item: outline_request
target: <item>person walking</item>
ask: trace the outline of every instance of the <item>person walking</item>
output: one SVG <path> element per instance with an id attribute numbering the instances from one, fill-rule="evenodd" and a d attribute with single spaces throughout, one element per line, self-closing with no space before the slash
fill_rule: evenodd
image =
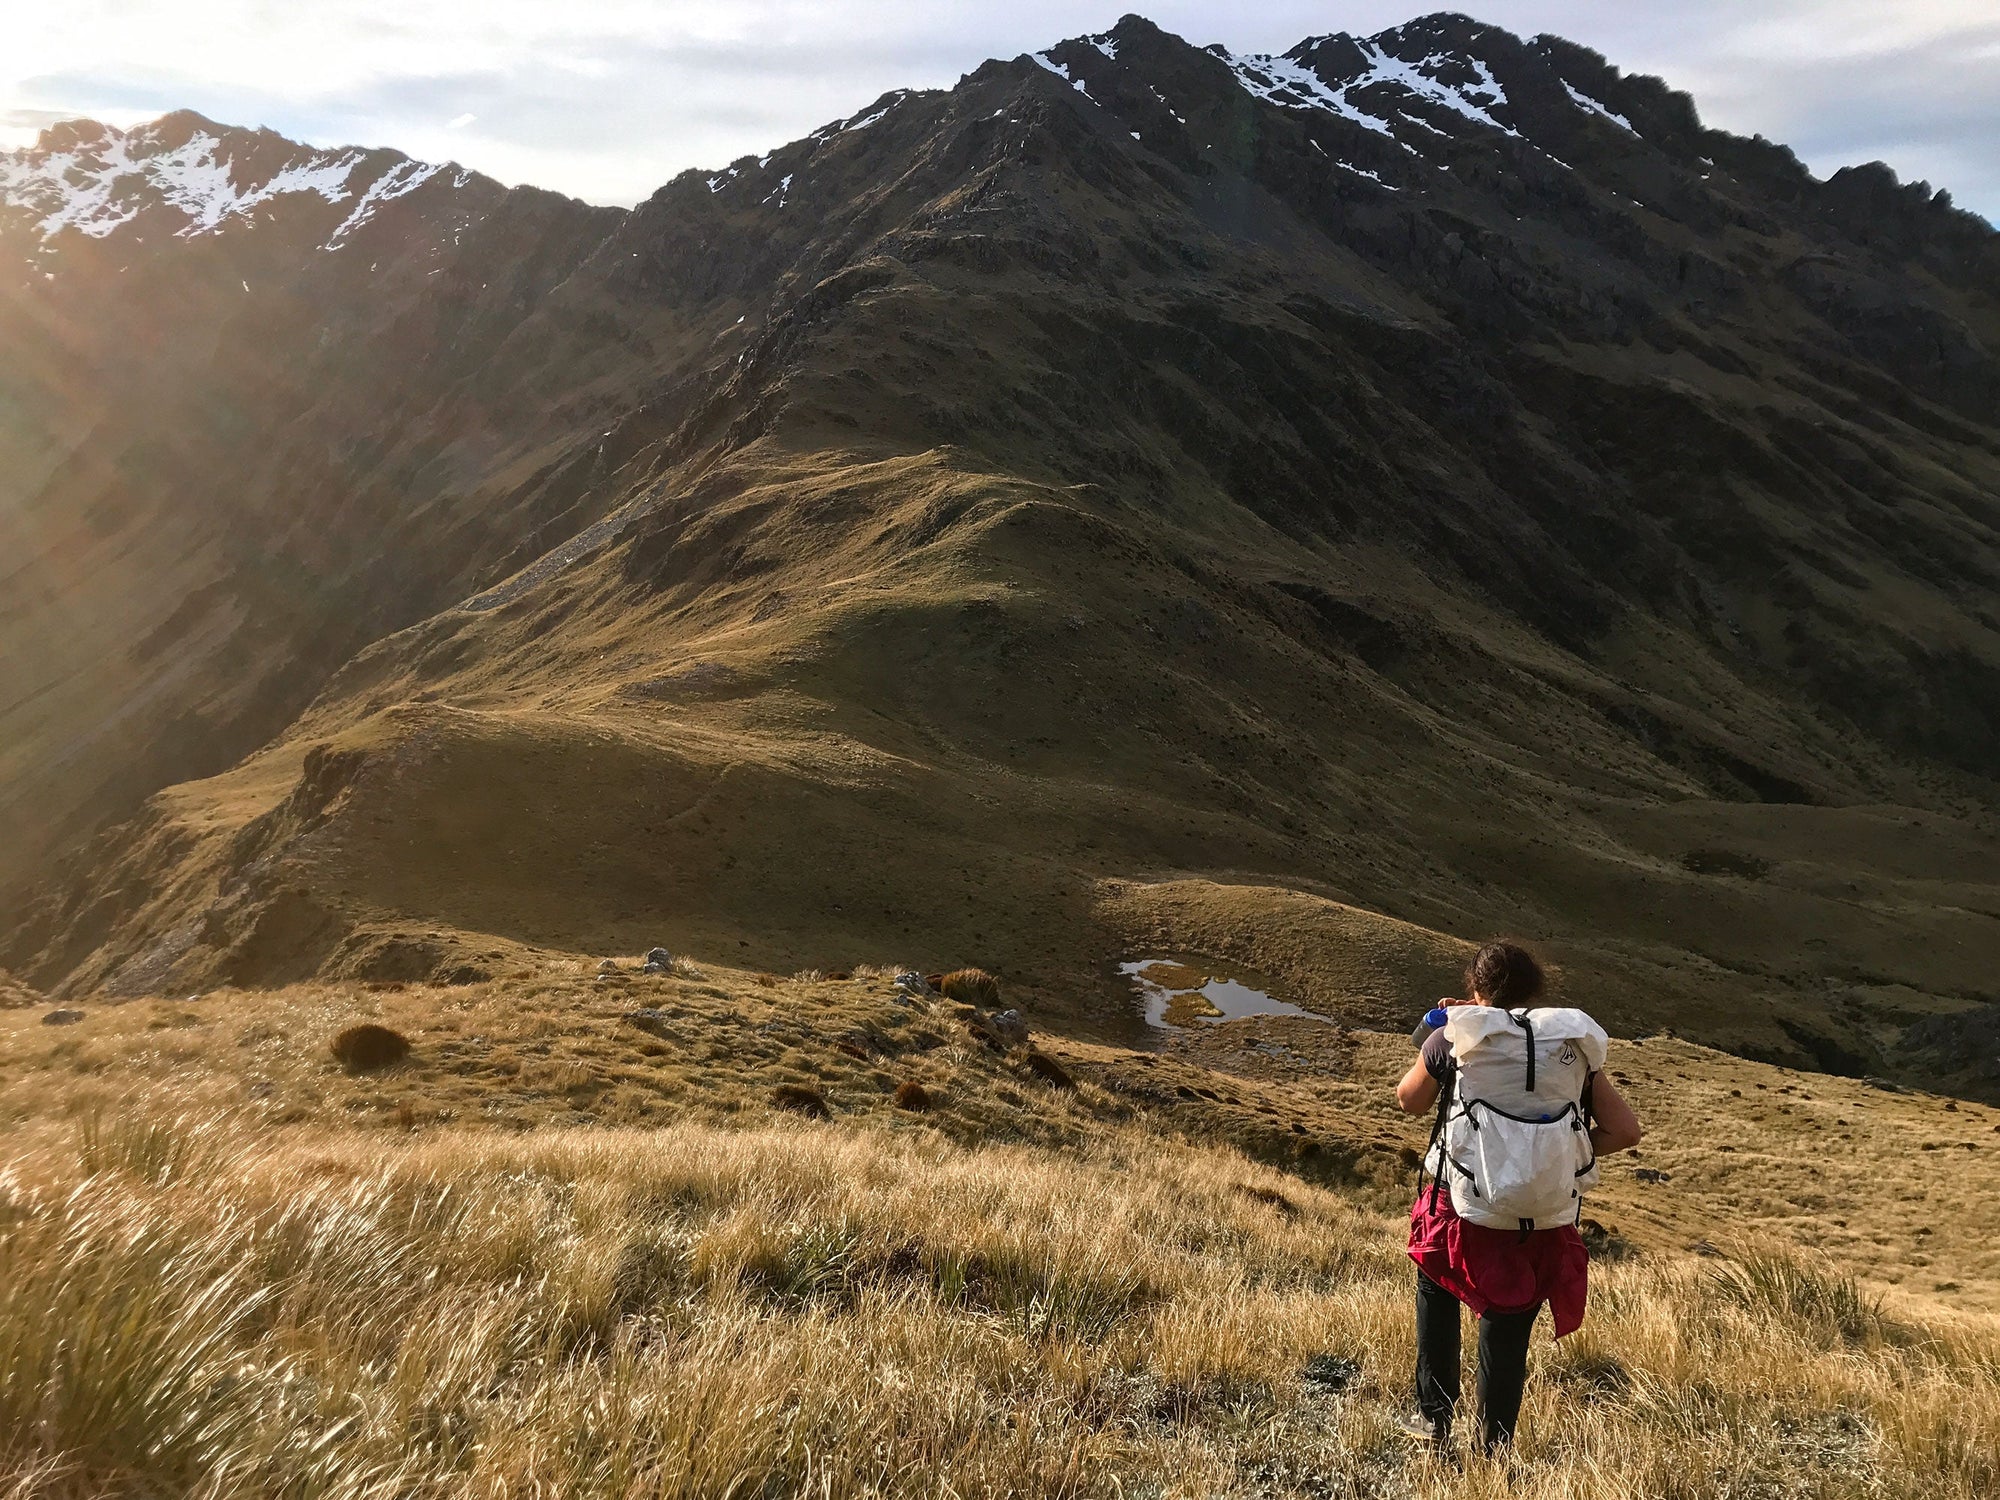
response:
<path id="1" fill-rule="evenodd" d="M 1416 1032 L 1419 1054 L 1395 1089 L 1397 1103 L 1406 1114 L 1437 1113 L 1412 1216 L 1408 1251 L 1416 1267 L 1416 1413 L 1403 1424 L 1447 1453 L 1460 1392 L 1461 1305 L 1478 1317 L 1477 1391 L 1481 1447 L 1487 1454 L 1512 1441 L 1523 1396 L 1530 1336 L 1540 1308 L 1548 1303 L 1556 1339 L 1577 1329 L 1585 1312 L 1588 1255 L 1578 1230 L 1583 1192 L 1596 1182 L 1598 1158 L 1637 1146 L 1644 1132 L 1604 1069 L 1608 1038 L 1600 1026 L 1580 1009 L 1533 1008 L 1547 987 L 1543 969 L 1531 952 L 1512 942 L 1491 942 L 1478 949 L 1465 973 L 1465 996 L 1442 1000 Z"/>

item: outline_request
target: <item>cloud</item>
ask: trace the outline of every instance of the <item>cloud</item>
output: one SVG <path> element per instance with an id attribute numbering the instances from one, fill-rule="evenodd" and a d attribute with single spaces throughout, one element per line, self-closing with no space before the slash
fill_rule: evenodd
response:
<path id="1" fill-rule="evenodd" d="M 235 123 L 267 126 L 318 144 L 391 145 L 421 157 L 455 158 L 508 182 L 528 181 L 599 201 L 635 202 L 678 171 L 760 153 L 860 109 L 893 87 L 945 87 L 981 63 L 1108 27 L 1138 1 L 1015 0 L 1004 7 L 968 0 L 598 0 L 586 7 L 560 0 L 327 0 L 312 6 L 271 6 L 264 0 L 188 0 L 169 8 L 142 0 L 67 0 L 10 22 L 8 51 L 0 60 L 0 105 L 19 117 L 120 116 L 186 107 Z M 1693 93 L 1709 123 L 1787 142 L 1818 172 L 1874 157 L 1951 190 L 1963 205 L 2000 216 L 2000 28 L 1989 0 L 1758 0 L 1677 0 L 1609 7 L 1598 0 L 1491 0 L 1480 18 L 1524 34 L 1550 30 L 1596 48 L 1627 71 L 1652 72 Z M 1408 0 L 1264 0 L 1253 8 L 1215 0 L 1161 0 L 1145 13 L 1198 45 L 1217 40 L 1239 50 L 1280 50 L 1333 24 L 1360 33 L 1399 23 L 1422 9 Z"/>

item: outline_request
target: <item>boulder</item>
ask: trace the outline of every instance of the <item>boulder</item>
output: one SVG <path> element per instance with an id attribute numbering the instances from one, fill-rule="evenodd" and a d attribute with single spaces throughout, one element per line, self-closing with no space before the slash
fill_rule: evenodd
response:
<path id="1" fill-rule="evenodd" d="M 665 947 L 654 947 L 647 952 L 642 968 L 642 972 L 657 974 L 670 973 L 674 963 L 674 956 Z"/>
<path id="2" fill-rule="evenodd" d="M 985 1026 L 999 1041 L 1009 1048 L 1026 1045 L 1030 1039 L 1030 1027 L 1017 1009 L 1009 1009 L 992 1014 L 985 1019 Z"/>
<path id="3" fill-rule="evenodd" d="M 1025 1066 L 1030 1073 L 1057 1090 L 1066 1091 L 1076 1089 L 1075 1080 L 1059 1062 L 1043 1053 L 1036 1051 L 1028 1054 L 1023 1060 Z"/>
<path id="4" fill-rule="evenodd" d="M 54 1026 L 73 1025 L 84 1019 L 84 1013 L 80 1009 L 60 1008 L 47 1012 L 41 1019 L 41 1024 Z"/>

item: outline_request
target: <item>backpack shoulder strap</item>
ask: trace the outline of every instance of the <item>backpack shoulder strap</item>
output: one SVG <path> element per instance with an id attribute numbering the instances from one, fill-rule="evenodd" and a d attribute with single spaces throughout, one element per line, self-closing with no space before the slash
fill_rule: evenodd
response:
<path id="1" fill-rule="evenodd" d="M 1523 1008 L 1509 1013 L 1525 1034 L 1526 1068 L 1525 1091 L 1531 1095 L 1535 1092 L 1537 1063 L 1533 1023 L 1529 1019 L 1527 1011 Z"/>
<path id="2" fill-rule="evenodd" d="M 1444 1165 L 1442 1140 L 1445 1124 L 1451 1104 L 1457 1073 L 1456 1066 L 1440 1082 L 1439 1096 L 1428 1145 L 1422 1162 L 1428 1166 L 1435 1152 L 1439 1170 Z M 1435 1210 L 1443 1178 L 1442 1170 L 1431 1172 L 1430 1209 Z M 1423 1171 L 1420 1166 L 1418 1197 L 1424 1196 Z"/>

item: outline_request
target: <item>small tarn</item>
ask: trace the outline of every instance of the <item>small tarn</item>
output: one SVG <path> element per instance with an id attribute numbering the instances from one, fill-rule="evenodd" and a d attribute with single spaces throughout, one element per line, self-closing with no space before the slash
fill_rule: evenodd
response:
<path id="1" fill-rule="evenodd" d="M 1204 960 L 1198 964 L 1166 959 L 1143 959 L 1121 963 L 1118 969 L 1132 981 L 1143 1003 L 1146 1023 L 1158 1029 L 1175 1030 L 1255 1016 L 1292 1016 L 1323 1022 L 1328 1018 L 1221 973 Z"/>

